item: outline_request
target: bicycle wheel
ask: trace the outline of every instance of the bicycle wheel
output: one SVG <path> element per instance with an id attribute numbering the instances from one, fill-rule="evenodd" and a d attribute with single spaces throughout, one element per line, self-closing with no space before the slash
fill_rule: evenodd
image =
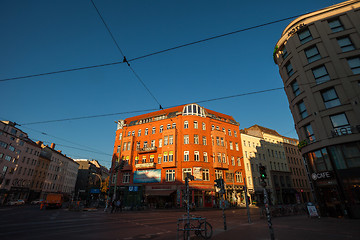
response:
<path id="1" fill-rule="evenodd" d="M 188 224 L 185 224 L 184 227 L 184 232 L 183 236 L 184 238 L 182 239 L 186 240 L 189 240 L 190 238 L 190 227 L 192 227 Z"/>
<path id="2" fill-rule="evenodd" d="M 210 239 L 213 233 L 212 226 L 207 222 L 202 222 L 199 226 L 200 230 L 201 229 L 200 233 L 203 238 L 206 239 Z"/>

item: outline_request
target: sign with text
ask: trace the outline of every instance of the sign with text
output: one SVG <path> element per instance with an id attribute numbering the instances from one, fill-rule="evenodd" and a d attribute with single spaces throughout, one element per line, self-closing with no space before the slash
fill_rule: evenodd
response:
<path id="1" fill-rule="evenodd" d="M 334 173 L 328 171 L 324 172 L 312 173 L 312 175 L 311 176 L 314 181 L 326 179 L 330 179 L 333 178 L 333 174 Z"/>
<path id="2" fill-rule="evenodd" d="M 202 171 L 201 173 L 202 168 L 200 167 L 193 167 L 193 176 L 196 178 L 193 180 L 197 181 L 195 180 L 202 180 Z"/>
<path id="3" fill-rule="evenodd" d="M 148 170 L 136 171 L 134 172 L 133 183 L 147 183 L 160 182 L 161 180 L 161 169 L 157 169 L 155 170 Z"/>

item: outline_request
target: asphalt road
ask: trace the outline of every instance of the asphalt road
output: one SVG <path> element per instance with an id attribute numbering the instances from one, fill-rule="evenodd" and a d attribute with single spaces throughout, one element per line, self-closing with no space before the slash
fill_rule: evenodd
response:
<path id="1" fill-rule="evenodd" d="M 178 210 L 162 210 L 128 211 L 111 214 L 102 210 L 75 212 L 64 209 L 44 210 L 40 211 L 38 206 L 17 206 L 17 207 L 0 208 L 0 239 L 5 240 L 9 239 L 16 240 L 28 239 L 67 240 L 75 239 L 80 240 L 84 239 L 88 240 L 97 239 L 111 240 L 150 239 L 177 239 L 177 221 L 186 212 Z M 356 239 L 360 237 L 360 220 L 328 219 L 310 219 L 305 215 L 299 216 L 281 217 L 273 219 L 275 239 Z M 221 210 L 200 210 L 191 213 L 206 218 L 213 228 L 213 239 L 270 239 L 266 219 L 260 218 L 258 209 L 252 208 L 251 213 L 252 224 L 248 223 L 246 209 L 226 210 L 226 217 L 227 231 L 224 230 L 224 223 Z M 183 239 L 181 232 L 179 239 Z"/>

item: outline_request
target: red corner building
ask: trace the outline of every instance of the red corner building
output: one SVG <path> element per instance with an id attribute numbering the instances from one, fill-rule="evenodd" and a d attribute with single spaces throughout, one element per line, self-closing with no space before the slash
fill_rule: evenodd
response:
<path id="1" fill-rule="evenodd" d="M 137 116 L 118 121 L 111 171 L 111 198 L 116 188 L 115 198 L 121 198 L 124 207 L 180 207 L 184 205 L 185 176 L 189 173 L 194 176 L 196 180 L 190 181 L 190 202 L 197 207 L 211 207 L 218 206 L 220 197 L 214 186 L 214 179 L 223 178 L 226 185 L 226 199 L 233 205 L 245 204 L 244 196 L 244 181 L 245 175 L 240 140 L 239 125 L 233 117 L 204 108 L 196 104 L 188 104 Z M 125 163 L 121 170 L 115 171 L 115 166 L 121 165 L 122 160 Z"/>

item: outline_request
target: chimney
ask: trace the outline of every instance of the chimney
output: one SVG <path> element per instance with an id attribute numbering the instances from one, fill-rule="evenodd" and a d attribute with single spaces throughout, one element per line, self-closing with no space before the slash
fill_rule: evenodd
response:
<path id="1" fill-rule="evenodd" d="M 42 146 L 43 144 L 43 142 L 42 141 L 38 141 L 36 142 L 38 146 Z"/>
<path id="2" fill-rule="evenodd" d="M 51 143 L 51 148 L 54 149 L 55 149 L 55 143 Z"/>

